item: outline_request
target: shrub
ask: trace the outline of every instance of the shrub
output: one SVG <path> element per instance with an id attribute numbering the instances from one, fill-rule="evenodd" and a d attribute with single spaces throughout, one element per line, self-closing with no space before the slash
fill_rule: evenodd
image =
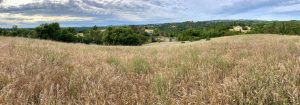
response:
<path id="1" fill-rule="evenodd" d="M 178 34 L 177 40 L 180 41 L 188 41 L 192 40 L 192 36 L 188 35 L 180 34 L 179 36 Z"/>

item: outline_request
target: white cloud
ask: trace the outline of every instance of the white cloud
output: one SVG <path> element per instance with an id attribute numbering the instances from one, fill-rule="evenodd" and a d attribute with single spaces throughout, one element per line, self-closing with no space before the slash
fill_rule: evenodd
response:
<path id="1" fill-rule="evenodd" d="M 94 18 L 88 17 L 81 17 L 65 16 L 51 16 L 35 15 L 30 16 L 19 14 L 13 14 L 7 13 L 3 13 L 1 14 L 0 15 L 0 23 L 4 23 L 9 24 L 7 23 L 15 24 L 28 23 L 45 22 L 45 21 L 49 22 L 53 22 L 70 21 L 84 21 L 91 20 Z"/>
<path id="2" fill-rule="evenodd" d="M 13 6 L 17 7 L 28 4 L 35 3 L 49 2 L 58 3 L 62 4 L 71 1 L 69 0 L 3 0 L 3 1 L 0 5 L 0 6 L 5 7 L 9 7 Z"/>
<path id="3" fill-rule="evenodd" d="M 54 19 L 63 20 L 57 17 L 69 16 L 67 17 L 92 17 L 98 21 L 105 20 L 131 21 L 135 22 L 140 21 L 146 21 L 150 19 L 152 20 L 157 19 L 157 20 L 162 19 L 171 18 L 175 19 L 181 16 L 177 14 L 180 13 L 180 0 L 120 0 L 6 0 L 2 3 L 0 3 L 0 15 L 6 13 L 15 14 L 15 17 L 21 14 L 22 16 L 19 18 L 23 18 L 27 16 L 37 15 L 38 16 L 51 17 L 49 18 L 43 18 L 33 19 L 38 17 L 32 17 L 31 19 L 19 19 L 20 21 L 24 20 L 23 23 L 28 23 L 37 22 L 34 20 L 43 21 L 51 21 Z M 81 21 L 78 19 L 72 19 L 72 21 Z M 9 21 L 14 23 L 15 21 Z"/>

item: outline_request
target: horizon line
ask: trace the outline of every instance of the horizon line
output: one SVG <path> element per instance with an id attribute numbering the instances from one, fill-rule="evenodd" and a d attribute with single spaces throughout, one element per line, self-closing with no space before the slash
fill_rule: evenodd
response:
<path id="1" fill-rule="evenodd" d="M 280 20 L 276 19 L 272 20 L 254 19 L 215 19 L 211 20 L 188 20 L 184 21 L 170 22 L 165 22 L 149 23 L 142 23 L 138 24 L 140 23 L 134 24 L 125 24 L 109 25 L 95 25 L 97 24 L 86 26 L 63 26 L 61 23 L 63 22 L 43 22 L 42 24 L 57 23 L 59 23 L 62 29 L 63 28 L 90 28 L 94 26 L 103 27 L 113 27 L 130 26 L 138 26 L 153 25 L 168 24 L 177 23 L 192 22 L 196 23 L 197 22 L 201 22 L 218 21 L 270 21 L 268 22 L 277 21 L 300 21 L 300 18 L 299 20 L 295 19 L 285 20 Z M 10 29 L 14 26 L 18 26 L 18 28 L 22 29 L 26 29 L 35 28 L 41 25 L 41 24 L 40 24 L 33 27 L 19 27 L 19 25 L 12 25 L 9 27 L 1 27 L 0 25 L 0 28 L 5 29 Z M 75 21 L 74 23 L 76 23 Z"/>

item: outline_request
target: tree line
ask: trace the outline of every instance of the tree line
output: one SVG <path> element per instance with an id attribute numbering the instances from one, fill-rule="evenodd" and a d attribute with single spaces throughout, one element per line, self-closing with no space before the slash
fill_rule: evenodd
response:
<path id="1" fill-rule="evenodd" d="M 5 36 L 15 36 L 33 38 L 51 40 L 64 42 L 81 43 L 91 44 L 91 43 L 95 44 L 112 45 L 141 45 L 147 42 L 148 40 L 148 35 L 142 30 L 141 29 L 135 30 L 132 28 L 127 26 L 119 27 L 109 27 L 105 29 L 100 29 L 96 26 L 95 25 L 92 29 L 88 29 L 84 31 L 80 34 L 75 28 L 61 28 L 59 23 L 51 23 L 49 24 L 42 24 L 39 26 L 33 29 L 20 29 L 15 26 L 12 28 L 8 30 L 2 29 L 0 29 L 0 35 Z"/>
<path id="2" fill-rule="evenodd" d="M 228 30 L 236 26 L 240 26 L 246 29 L 246 25 L 252 29 L 248 32 L 246 34 L 275 34 L 296 35 L 300 35 L 300 21 L 257 21 L 251 20 L 225 21 L 219 20 L 221 21 L 214 21 L 192 22 L 175 23 L 157 24 L 134 26 L 127 26 L 105 27 L 99 27 L 95 26 L 90 28 L 61 28 L 59 23 L 42 24 L 36 28 L 28 29 L 18 28 L 16 25 L 9 29 L 0 29 L 0 35 L 5 36 L 13 36 L 33 38 L 44 39 L 65 42 L 93 44 L 110 45 L 141 45 L 147 43 L 154 42 L 158 41 L 158 37 L 166 37 L 175 38 L 179 41 L 193 41 L 198 40 L 205 39 L 209 40 L 210 38 L 217 37 L 233 35 L 242 34 L 246 33 L 236 31 L 232 31 Z M 149 33 L 145 32 L 145 29 L 153 30 L 153 33 Z"/>
<path id="3" fill-rule="evenodd" d="M 272 34 L 276 34 L 293 35 L 300 35 L 300 22 L 296 21 L 284 21 L 286 22 L 274 21 L 276 22 L 272 22 L 260 23 L 253 26 L 253 31 L 252 29 L 251 33 L 261 33 Z"/>

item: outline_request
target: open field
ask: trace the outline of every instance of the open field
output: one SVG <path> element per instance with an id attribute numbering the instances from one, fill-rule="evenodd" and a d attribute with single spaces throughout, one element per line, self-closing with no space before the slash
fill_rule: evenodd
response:
<path id="1" fill-rule="evenodd" d="M 300 104 L 300 36 L 264 35 L 239 35 L 212 39 L 211 41 L 201 41 L 182 44 L 178 43 L 174 44 L 153 45 L 133 47 L 113 46 L 103 46 L 76 44 L 71 44 L 22 38 L 0 37 L 0 104 L 46 104 L 50 105 L 57 104 L 115 104 L 119 105 L 130 104 L 146 105 L 149 104 L 161 104 L 165 105 L 172 104 L 210 104 L 214 105 L 219 104 Z"/>

